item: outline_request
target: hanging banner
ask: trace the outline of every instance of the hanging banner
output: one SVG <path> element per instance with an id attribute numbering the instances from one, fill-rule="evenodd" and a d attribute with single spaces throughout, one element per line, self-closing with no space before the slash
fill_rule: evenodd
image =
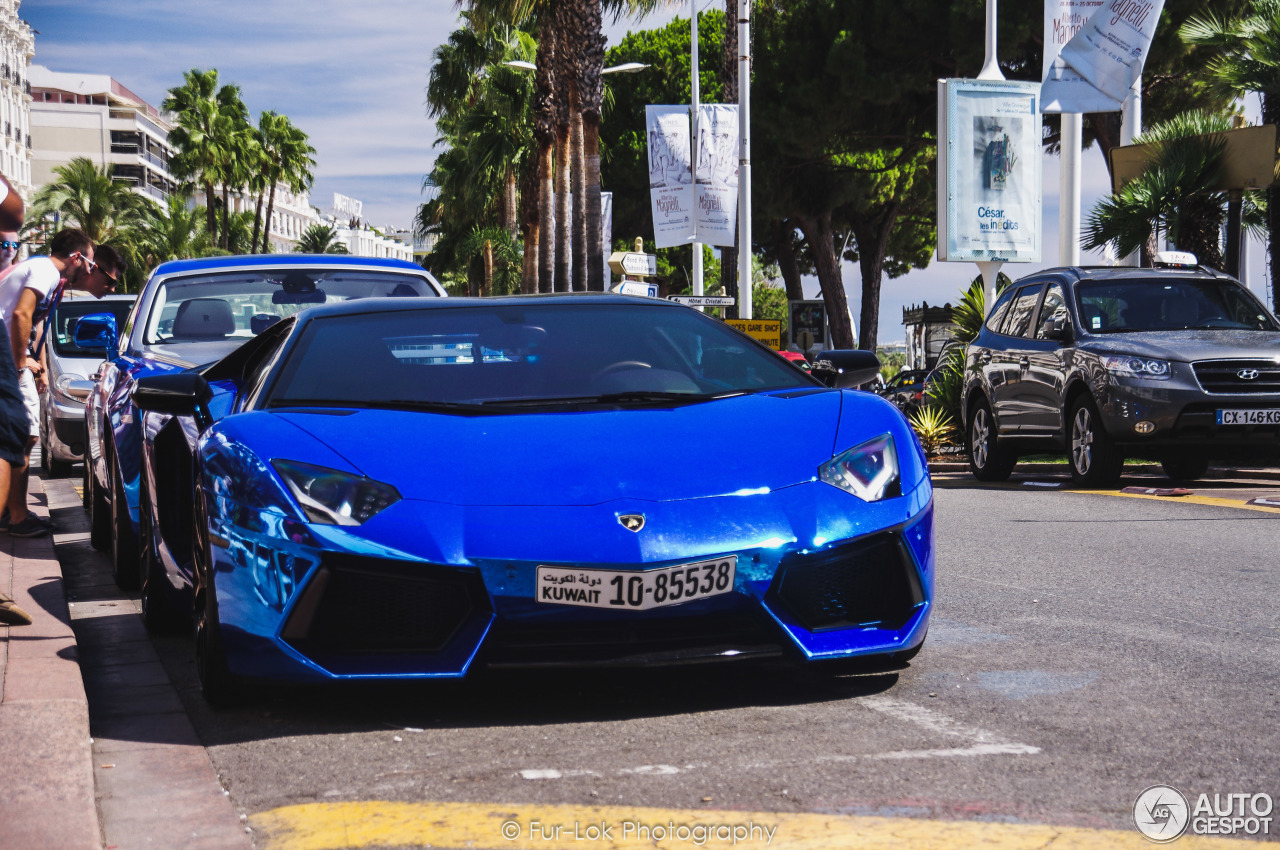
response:
<path id="1" fill-rule="evenodd" d="M 952 79 L 943 81 L 940 90 L 940 124 L 945 133 L 945 145 L 940 145 L 938 256 L 943 261 L 976 261 L 1039 262 L 1041 250 L 1041 123 L 1038 98 L 1039 84 L 1025 82 Z"/>
<path id="2" fill-rule="evenodd" d="M 1083 113 L 1120 110 L 1129 90 L 1140 77 L 1165 0 L 1105 0 L 1092 13 L 1082 27 L 1062 48 L 1045 75 L 1041 97 L 1043 112 Z M 1050 44 L 1046 39 L 1046 54 Z"/>
<path id="3" fill-rule="evenodd" d="M 647 105 L 646 112 L 648 158 L 655 243 L 658 248 L 672 247 L 691 243 L 695 237 L 694 209 L 695 197 L 690 159 L 691 153 L 689 106 L 661 106 Z"/>
<path id="4" fill-rule="evenodd" d="M 697 202 L 695 221 L 696 240 L 700 243 L 723 247 L 734 247 L 736 231 L 738 198 L 738 171 L 740 152 L 738 109 L 736 105 L 710 105 L 699 106 L 696 180 Z"/>
<path id="5" fill-rule="evenodd" d="M 1105 0 L 1045 0 L 1043 40 L 1044 45 L 1041 80 L 1047 79 L 1054 63 L 1063 48 L 1084 26 L 1091 15 L 1104 4 Z"/>
<path id="6" fill-rule="evenodd" d="M 609 264 L 609 257 L 613 250 L 612 246 L 613 192 L 601 192 L 601 241 L 603 257 L 603 279 L 606 283 L 605 289 L 609 289 L 608 284 L 611 280 L 611 270 Z"/>

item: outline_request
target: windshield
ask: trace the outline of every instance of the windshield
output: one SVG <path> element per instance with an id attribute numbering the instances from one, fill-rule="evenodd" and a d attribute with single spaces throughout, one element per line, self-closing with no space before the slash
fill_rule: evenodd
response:
<path id="1" fill-rule="evenodd" d="M 1076 288 L 1080 315 L 1086 331 L 1092 333 L 1140 332 L 1203 329 L 1278 330 L 1276 322 L 1251 294 L 1237 283 L 1227 280 L 1191 279 L 1171 281 L 1167 277 L 1135 280 L 1080 282 Z"/>
<path id="2" fill-rule="evenodd" d="M 268 399 L 269 406 L 335 404 L 439 407 L 443 405 L 538 406 L 698 401 L 717 396 L 771 389 L 815 386 L 813 381 L 772 352 L 749 341 L 719 321 L 692 310 L 658 306 L 576 303 L 552 302 L 326 316 L 307 323 Z"/>
<path id="3" fill-rule="evenodd" d="M 167 279 L 157 290 L 148 317 L 143 340 L 144 344 L 196 342 L 252 337 L 274 323 L 313 305 L 377 296 L 410 297 L 434 297 L 438 294 L 424 275 L 386 270 L 289 267 L 277 267 L 269 269 L 189 275 Z"/>
<path id="4" fill-rule="evenodd" d="M 118 327 L 123 327 L 127 317 L 134 304 L 132 299 L 120 299 L 100 300 L 91 297 L 86 299 L 66 300 L 61 301 L 49 320 L 49 345 L 60 357 L 87 357 L 102 358 L 101 348 L 95 351 L 86 351 L 75 344 L 73 338 L 74 322 L 85 315 L 104 313 L 111 313 L 115 315 Z"/>

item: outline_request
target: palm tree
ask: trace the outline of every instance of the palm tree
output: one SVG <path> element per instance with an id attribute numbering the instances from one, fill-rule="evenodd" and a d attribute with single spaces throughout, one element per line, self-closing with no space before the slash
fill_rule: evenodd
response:
<path id="1" fill-rule="evenodd" d="M 204 191 L 206 203 L 206 225 L 209 233 L 217 233 L 216 211 L 214 206 L 215 184 L 231 178 L 233 169 L 229 159 L 247 119 L 239 88 L 233 85 L 218 86 L 218 73 L 215 68 L 204 71 L 193 69 L 184 73 L 184 84 L 170 89 L 161 109 L 176 114 L 176 124 L 170 132 L 169 140 L 177 152 L 169 164 L 175 176 L 200 184 Z"/>
<path id="2" fill-rule="evenodd" d="M 310 187 L 313 180 L 314 156 L 316 149 L 309 144 L 307 134 L 292 124 L 287 117 L 273 112 L 265 112 L 260 116 L 257 139 L 266 163 L 265 179 L 270 188 L 266 212 L 263 220 L 261 249 L 251 248 L 252 252 L 267 253 L 271 217 L 274 210 L 274 203 L 277 186 L 282 184 L 291 191 L 298 192 Z M 258 228 L 255 222 L 255 235 Z"/>
<path id="3" fill-rule="evenodd" d="M 1200 18 L 1190 18 L 1179 31 L 1181 38 L 1189 44 L 1208 47 L 1221 53 L 1209 66 L 1211 85 L 1233 98 L 1255 91 L 1262 96 L 1262 124 L 1280 124 L 1280 0 L 1253 0 L 1247 13 L 1233 19 L 1219 18 L 1211 12 Z M 1274 184 L 1267 191 L 1270 265 L 1275 309 L 1280 310 L 1280 188 Z"/>
<path id="4" fill-rule="evenodd" d="M 1218 189 L 1224 165 L 1225 137 L 1218 135 L 1231 128 L 1229 117 L 1192 112 L 1151 128 L 1134 142 L 1153 146 L 1155 153 L 1141 176 L 1123 187 L 1120 192 L 1102 200 L 1090 215 L 1083 244 L 1087 248 L 1100 248 L 1111 242 L 1120 257 L 1152 245 L 1162 234 L 1180 249 L 1194 253 L 1206 265 L 1222 269 L 1224 260 L 1218 243 L 1228 194 Z M 1258 208 L 1246 197 L 1245 222 L 1255 226 L 1261 223 Z"/>
<path id="5" fill-rule="evenodd" d="M 301 235 L 293 251 L 299 253 L 324 254 L 345 254 L 349 253 L 345 245 L 337 240 L 336 230 L 333 226 L 316 223 L 309 226 Z"/>
<path id="6" fill-rule="evenodd" d="M 82 230 L 96 243 L 119 241 L 122 237 L 131 237 L 155 209 L 154 202 L 130 189 L 127 184 L 113 181 L 111 164 L 100 170 L 89 158 L 75 157 L 68 164 L 53 168 L 55 180 L 41 188 L 34 196 L 28 218 L 32 227 L 39 227 L 46 217 L 55 215 L 64 223 L 71 222 Z"/>
<path id="7" fill-rule="evenodd" d="M 213 247 L 213 240 L 201 220 L 206 212 L 200 206 L 188 208 L 186 200 L 176 196 L 170 196 L 163 211 L 149 221 L 143 230 L 143 237 L 140 243 L 145 251 L 145 264 L 149 266 L 170 260 L 191 258 L 203 256 Z"/>

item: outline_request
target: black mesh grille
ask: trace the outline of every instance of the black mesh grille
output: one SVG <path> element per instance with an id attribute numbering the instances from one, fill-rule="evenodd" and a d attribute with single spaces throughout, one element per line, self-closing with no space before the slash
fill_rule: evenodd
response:
<path id="1" fill-rule="evenodd" d="M 1240 359 L 1230 360 L 1198 361 L 1192 364 L 1198 381 L 1206 392 L 1221 394 L 1280 394 L 1280 363 L 1268 360 Z M 1254 377 L 1242 377 L 1247 374 Z"/>
<path id="2" fill-rule="evenodd" d="M 340 653 L 435 652 L 442 650 L 475 610 L 489 608 L 482 581 L 478 574 L 434 565 L 404 565 L 372 559 L 350 559 L 366 563 L 335 564 L 327 557 L 323 568 L 303 592 L 284 629 L 284 637 L 303 653 Z"/>
<path id="3" fill-rule="evenodd" d="M 897 533 L 886 533 L 823 552 L 790 556 L 782 564 L 770 590 L 770 597 L 792 614 L 802 626 L 812 631 L 852 627 L 899 629 L 908 621 L 924 597 L 919 575 L 905 544 Z"/>

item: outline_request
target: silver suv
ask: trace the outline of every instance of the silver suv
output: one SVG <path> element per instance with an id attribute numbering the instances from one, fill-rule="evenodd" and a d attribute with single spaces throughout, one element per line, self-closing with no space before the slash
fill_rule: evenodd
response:
<path id="1" fill-rule="evenodd" d="M 1074 481 L 1096 487 L 1118 480 L 1126 457 L 1157 459 L 1172 479 L 1190 480 L 1204 476 L 1211 460 L 1263 460 L 1280 455 L 1280 325 L 1266 307 L 1236 280 L 1206 267 L 1145 269 L 1072 267 L 1048 269 L 1019 280 L 1001 294 L 977 338 L 967 348 L 962 406 L 971 472 L 982 481 L 1007 479 L 1020 454 L 1067 451 Z"/>
<path id="2" fill-rule="evenodd" d="M 49 334 L 45 343 L 45 358 L 48 369 L 48 391 L 41 395 L 41 455 L 44 471 L 53 478 L 70 474 L 72 464 L 82 460 L 86 436 L 84 400 L 91 388 L 94 377 L 103 360 L 100 352 L 88 353 L 76 346 L 73 336 L 75 322 L 84 315 L 109 312 L 114 314 L 122 327 L 137 295 L 108 295 L 100 299 L 75 291 L 68 291 L 49 319 Z"/>

